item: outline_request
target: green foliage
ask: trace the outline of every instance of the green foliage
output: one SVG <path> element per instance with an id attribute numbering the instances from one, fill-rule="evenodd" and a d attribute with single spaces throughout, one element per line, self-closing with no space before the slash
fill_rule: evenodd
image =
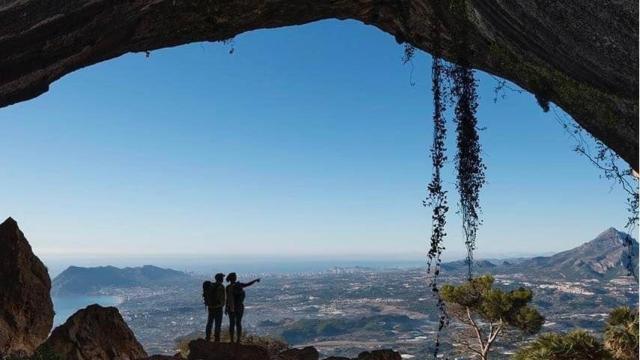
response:
<path id="1" fill-rule="evenodd" d="M 615 360 L 633 360 L 638 359 L 639 347 L 639 318 L 637 310 L 635 311 L 628 307 L 620 307 L 615 309 L 611 312 L 607 321 L 604 333 L 604 346 L 612 355 Z"/>
<path id="2" fill-rule="evenodd" d="M 449 284 L 442 287 L 441 295 L 453 315 L 472 332 L 458 336 L 459 343 L 468 350 L 478 355 L 484 360 L 488 359 L 492 345 L 496 340 L 508 328 L 516 329 L 528 334 L 533 334 L 538 332 L 544 322 L 544 317 L 534 308 L 529 305 L 533 297 L 532 291 L 523 287 L 508 292 L 494 287 L 494 278 L 489 275 L 473 278 L 463 284 L 455 286 Z"/>
<path id="3" fill-rule="evenodd" d="M 529 334 L 533 334 L 539 331 L 544 321 L 544 317 L 535 309 L 529 306 L 534 294 L 529 289 L 521 288 L 507 292 L 493 287 L 494 278 L 488 274 L 471 280 L 459 286 L 445 285 L 442 289 L 442 296 L 445 301 L 453 305 L 467 308 L 473 313 L 478 315 L 486 321 L 495 322 L 501 322 Z"/>
<path id="4" fill-rule="evenodd" d="M 606 360 L 612 358 L 601 343 L 593 336 L 583 330 L 577 330 L 566 334 L 560 334 L 550 333 L 539 336 L 535 341 L 521 349 L 514 356 L 513 360 Z"/>

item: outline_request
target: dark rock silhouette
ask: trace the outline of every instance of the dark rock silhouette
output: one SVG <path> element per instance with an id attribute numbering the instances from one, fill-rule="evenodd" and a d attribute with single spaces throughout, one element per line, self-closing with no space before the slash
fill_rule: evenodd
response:
<path id="1" fill-rule="evenodd" d="M 104 307 L 97 305 L 91 305 L 73 314 L 63 325 L 54 329 L 49 338 L 43 345 L 48 347 L 54 352 L 66 360 L 131 360 L 148 357 L 146 353 L 115 307 Z"/>
<path id="2" fill-rule="evenodd" d="M 269 359 L 269 355 L 266 349 L 262 347 L 254 345 L 248 345 L 225 343 L 208 342 L 203 339 L 199 339 L 190 342 L 188 360 L 260 360 Z"/>
<path id="3" fill-rule="evenodd" d="M 293 348 L 285 350 L 276 355 L 270 355 L 266 349 L 260 346 L 226 343 L 207 342 L 203 339 L 199 339 L 190 342 L 188 360 L 296 360 L 319 360 L 319 352 L 315 348 L 310 346 L 300 349 Z M 357 358 L 352 359 L 345 357 L 338 357 L 332 356 L 324 360 L 401 360 L 400 353 L 386 349 L 359 353 Z M 172 359 L 171 357 L 158 357 L 157 360 Z"/>
<path id="4" fill-rule="evenodd" d="M 308 346 L 302 349 L 289 349 L 282 352 L 278 355 L 278 359 L 287 360 L 319 360 L 319 354 L 317 350 L 313 347 Z"/>
<path id="5" fill-rule="evenodd" d="M 162 355 L 153 355 L 149 357 L 137 359 L 138 360 L 176 360 L 180 359 L 180 360 L 184 359 L 179 355 L 181 354 L 176 354 L 172 356 Z"/>
<path id="6" fill-rule="evenodd" d="M 14 355 L 19 356 L 30 355 L 45 340 L 53 324 L 53 306 L 50 296 L 51 282 L 46 268 L 38 257 L 34 255 L 28 242 L 15 220 L 9 218 L 0 225 L 0 359 L 4 355 Z"/>
<path id="7" fill-rule="evenodd" d="M 357 358 L 352 359 L 345 357 L 332 356 L 325 359 L 326 360 L 401 360 L 401 355 L 397 352 L 392 350 L 386 349 L 380 349 L 382 350 L 367 351 L 360 353 Z"/>
<path id="8" fill-rule="evenodd" d="M 381 350 L 376 350 L 369 352 L 363 352 L 358 355 L 357 360 L 401 360 L 401 356 L 398 352 L 386 349 Z"/>

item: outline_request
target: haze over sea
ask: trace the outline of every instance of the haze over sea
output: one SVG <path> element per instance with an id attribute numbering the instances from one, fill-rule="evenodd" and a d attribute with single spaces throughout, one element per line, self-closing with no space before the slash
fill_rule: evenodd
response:
<path id="1" fill-rule="evenodd" d="M 237 272 L 243 274 L 279 274 L 321 272 L 336 267 L 367 267 L 375 269 L 396 268 L 414 268 L 426 265 L 426 255 L 420 254 L 402 254 L 363 256 L 354 255 L 314 256 L 285 256 L 279 257 L 250 255 L 242 256 L 197 255 L 157 256 L 151 255 L 129 256 L 104 256 L 93 254 L 85 255 L 76 254 L 67 256 L 59 255 L 42 255 L 42 259 L 47 266 L 52 280 L 69 266 L 92 267 L 101 266 L 134 267 L 145 265 L 153 265 L 199 275 L 211 275 L 218 272 Z M 478 253 L 475 257 L 485 259 L 499 259 L 550 255 L 552 252 L 523 253 L 519 252 L 505 252 L 503 253 Z M 451 261 L 463 259 L 465 254 L 457 252 L 443 254 L 443 261 Z"/>
<path id="2" fill-rule="evenodd" d="M 122 258 L 118 259 L 108 258 L 62 259 L 44 259 L 52 278 L 54 278 L 69 266 L 93 267 L 100 266 L 132 267 L 146 265 L 151 265 L 178 270 L 197 275 L 211 275 L 218 272 L 237 272 L 241 274 L 285 274 L 319 272 L 325 271 L 335 267 L 366 267 L 378 269 L 391 268 L 406 268 L 423 266 L 425 262 L 419 259 L 363 259 L 337 258 L 333 259 L 323 258 L 318 259 L 304 258 L 299 259 L 289 258 L 264 258 L 230 259 L 195 257 L 161 258 L 148 257 L 146 258 Z"/>

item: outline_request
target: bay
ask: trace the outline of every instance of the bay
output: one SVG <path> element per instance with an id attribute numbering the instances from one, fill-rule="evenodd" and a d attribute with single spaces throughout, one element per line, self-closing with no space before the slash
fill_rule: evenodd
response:
<path id="1" fill-rule="evenodd" d="M 54 327 L 64 323 L 69 317 L 77 311 L 86 307 L 92 304 L 97 304 L 103 306 L 118 306 L 122 301 L 121 297 L 114 296 L 88 296 L 80 295 L 78 296 L 73 296 L 53 297 L 52 299 L 55 313 L 54 320 Z"/>

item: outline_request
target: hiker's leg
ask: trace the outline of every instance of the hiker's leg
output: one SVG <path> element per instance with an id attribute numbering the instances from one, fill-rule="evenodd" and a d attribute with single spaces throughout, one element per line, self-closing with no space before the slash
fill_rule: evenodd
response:
<path id="1" fill-rule="evenodd" d="M 243 309 L 242 309 L 235 313 L 236 319 L 236 333 L 237 339 L 236 343 L 240 343 L 242 332 L 242 323 Z"/>
<path id="2" fill-rule="evenodd" d="M 205 330 L 205 340 L 208 341 L 210 340 L 211 335 L 211 331 L 213 319 L 213 312 L 211 308 L 208 308 L 208 317 Z"/>
<path id="3" fill-rule="evenodd" d="M 232 312 L 228 313 L 229 317 L 229 334 L 230 342 L 233 342 L 234 336 L 235 318 L 234 313 L 230 313 Z"/>
<path id="4" fill-rule="evenodd" d="M 221 307 L 215 309 L 214 318 L 214 325 L 215 323 L 214 330 L 214 339 L 215 343 L 220 341 L 220 337 L 221 327 L 223 315 L 223 308 Z"/>

